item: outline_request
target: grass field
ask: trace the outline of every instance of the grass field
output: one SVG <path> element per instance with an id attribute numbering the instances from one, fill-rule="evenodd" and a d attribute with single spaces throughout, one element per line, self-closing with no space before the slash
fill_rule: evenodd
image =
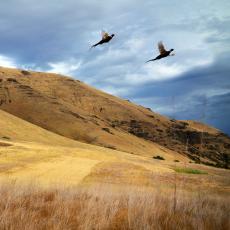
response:
<path id="1" fill-rule="evenodd" d="M 60 230 L 67 229 L 71 230 L 80 229 L 84 230 L 97 229 L 109 229 L 113 230 L 128 229 L 132 230 L 149 229 L 189 229 L 228 230 L 230 226 L 229 220 L 230 202 L 218 196 L 211 196 L 198 193 L 192 195 L 181 191 L 176 194 L 172 191 L 162 191 L 128 186 L 120 187 L 106 186 L 100 184 L 88 187 L 78 187 L 66 189 L 51 189 L 45 190 L 35 186 L 24 187 L 10 184 L 1 187 L 0 192 L 0 229 L 34 229 L 38 230 L 47 229 L 52 230 L 56 229 Z"/>
<path id="2" fill-rule="evenodd" d="M 161 161 L 146 157 L 142 157 L 122 152 L 99 148 L 91 149 L 75 147 L 70 148 L 62 146 L 50 146 L 39 143 L 12 142 L 11 145 L 1 145 L 0 150 L 1 155 L 0 162 L 0 229 L 23 229 L 38 230 L 49 229 L 53 230 L 72 229 L 88 230 L 93 229 L 182 229 L 215 229 L 226 230 L 230 228 L 228 216 L 230 211 L 229 194 L 229 170 L 217 169 L 200 165 L 193 165 L 192 169 L 184 167 L 182 163 Z M 196 174 L 205 171 L 209 174 Z M 179 172 L 174 171 L 175 164 Z"/>

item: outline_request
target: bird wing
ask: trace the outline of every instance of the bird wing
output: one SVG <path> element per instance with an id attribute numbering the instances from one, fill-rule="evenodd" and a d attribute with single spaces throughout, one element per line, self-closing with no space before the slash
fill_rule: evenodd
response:
<path id="1" fill-rule="evenodd" d="M 105 39 L 109 37 L 109 34 L 107 32 L 103 31 L 101 33 L 102 39 Z"/>
<path id="2" fill-rule="evenodd" d="M 158 48 L 161 55 L 164 54 L 165 54 L 166 51 L 164 46 L 161 40 L 159 43 L 158 41 Z"/>

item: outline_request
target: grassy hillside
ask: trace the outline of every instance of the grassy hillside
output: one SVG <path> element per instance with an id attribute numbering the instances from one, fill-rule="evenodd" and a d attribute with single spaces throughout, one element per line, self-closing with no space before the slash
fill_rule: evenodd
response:
<path id="1" fill-rule="evenodd" d="M 15 179 L 20 182 L 35 182 L 45 185 L 60 184 L 72 185 L 77 184 L 87 177 L 87 181 L 92 180 L 88 175 L 93 173 L 93 168 L 96 167 L 96 169 L 107 168 L 114 170 L 114 165 L 119 164 L 126 170 L 137 169 L 136 173 L 148 170 L 167 172 L 173 171 L 166 165 L 162 164 L 158 166 L 151 163 L 152 157 L 137 156 L 123 152 L 113 150 L 83 143 L 69 139 L 46 130 L 0 110 L 0 152 L 1 156 L 0 161 L 0 179 L 4 180 Z M 162 155 L 170 162 L 173 160 L 171 154 L 158 149 L 158 153 L 162 151 Z M 179 160 L 186 161 L 186 159 L 177 154 Z M 142 166 L 144 163 L 145 167 Z"/>
<path id="2" fill-rule="evenodd" d="M 166 160 L 159 160 L 147 155 L 137 155 L 83 143 L 66 138 L 53 133 L 0 110 L 0 152 L 1 156 L 0 161 L 0 181 L 7 181 L 16 180 L 19 184 L 24 183 L 37 183 L 45 186 L 60 185 L 65 186 L 80 185 L 89 185 L 97 183 L 138 186 L 153 187 L 160 183 L 164 187 L 172 188 L 173 187 L 176 168 L 192 168 L 194 171 L 199 170 L 206 173 L 198 176 L 190 174 L 178 173 L 177 178 L 178 184 L 183 183 L 183 189 L 195 190 L 202 184 L 203 188 L 207 188 L 211 191 L 224 193 L 228 187 L 229 180 L 225 178 L 229 171 L 189 163 L 187 159 L 179 154 L 172 155 L 171 151 L 168 152 L 159 148 L 152 149 L 152 155 L 160 155 Z M 175 163 L 174 159 L 178 160 Z"/>
<path id="3" fill-rule="evenodd" d="M 194 161 L 199 162 L 216 165 L 222 167 L 229 167 L 225 157 L 229 158 L 229 154 L 230 139 L 225 135 L 218 131 L 214 133 L 212 128 L 208 128 L 200 130 L 195 125 L 188 122 L 172 120 L 143 107 L 105 93 L 88 86 L 80 81 L 54 74 L 31 72 L 12 69 L 0 68 L 0 108 L 14 115 L 50 131 L 75 140 L 79 140 L 88 143 L 140 155 L 150 155 L 159 150 L 167 152 L 171 149 L 171 155 L 176 152 L 188 157 Z"/>

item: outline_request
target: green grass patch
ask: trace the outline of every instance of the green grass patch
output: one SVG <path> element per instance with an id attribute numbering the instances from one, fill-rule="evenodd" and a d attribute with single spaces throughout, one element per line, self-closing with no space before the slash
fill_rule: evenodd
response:
<path id="1" fill-rule="evenodd" d="M 189 168 L 174 168 L 174 172 L 175 171 L 179 173 L 196 174 L 207 174 L 207 172 L 195 169 Z"/>

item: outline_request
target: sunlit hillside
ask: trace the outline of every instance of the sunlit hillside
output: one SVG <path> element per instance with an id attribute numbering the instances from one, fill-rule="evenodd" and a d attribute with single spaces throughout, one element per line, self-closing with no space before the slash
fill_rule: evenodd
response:
<path id="1" fill-rule="evenodd" d="M 221 167 L 229 167 L 225 157 L 229 155 L 230 138 L 218 130 L 211 127 L 194 122 L 178 121 L 166 117 L 154 112 L 149 109 L 131 102 L 105 93 L 89 86 L 79 81 L 63 76 L 55 74 L 32 72 L 14 69 L 0 68 L 0 91 L 1 109 L 7 112 L 54 133 L 76 140 L 83 142 L 116 150 L 123 151 L 137 155 L 147 156 L 162 155 L 169 160 L 175 160 L 175 155 L 182 160 L 182 158 L 188 157 L 190 161 Z"/>

